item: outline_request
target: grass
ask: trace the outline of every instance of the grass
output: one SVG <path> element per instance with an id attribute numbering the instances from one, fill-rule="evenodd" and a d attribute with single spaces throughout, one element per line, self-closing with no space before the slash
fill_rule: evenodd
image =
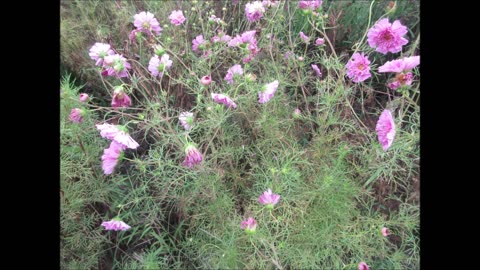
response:
<path id="1" fill-rule="evenodd" d="M 245 1 L 200 1 L 189 3 L 178 1 L 65 1 L 61 2 L 62 101 L 61 108 L 61 269 L 197 269 L 201 268 L 290 269 L 306 268 L 357 269 L 359 261 L 364 261 L 373 269 L 419 269 L 419 111 L 419 73 L 414 69 L 415 80 L 410 88 L 393 91 L 385 86 L 391 75 L 376 72 L 378 67 L 387 61 L 419 53 L 419 9 L 417 1 L 397 1 L 396 11 L 388 11 L 389 1 L 330 1 L 324 0 L 320 17 L 304 15 L 295 2 L 286 1 L 268 9 L 260 22 L 250 23 L 244 17 Z M 380 18 L 399 19 L 409 28 L 408 43 L 399 54 L 384 55 L 374 52 L 362 38 L 371 25 Z M 127 125 L 128 132 L 140 145 L 136 150 L 127 149 L 111 175 L 103 175 L 101 155 L 110 142 L 100 136 L 94 125 L 103 122 Z M 208 41 L 219 29 L 231 36 L 256 29 L 257 46 L 262 50 L 248 63 L 242 63 L 243 51 L 219 43 L 211 44 L 208 58 L 192 51 L 192 40 L 201 33 Z M 131 76 L 122 79 L 103 77 L 88 55 L 88 50 L 96 42 L 109 43 L 132 64 Z M 162 35 L 154 40 L 146 38 L 129 41 L 128 36 L 133 27 L 133 16 L 141 11 L 152 12 L 163 27 Z M 372 77 L 359 85 L 345 77 L 345 65 L 355 50 L 364 51 L 372 62 Z M 375 132 L 376 120 L 385 107 L 394 111 L 397 133 L 392 147 L 386 151 L 381 148 Z M 152 78 L 147 68 L 154 46 L 161 44 L 174 63 L 162 78 Z M 191 169 L 181 165 L 185 157 L 184 143 L 195 142 L 203 157 L 202 164 Z M 113 89 L 122 83 L 133 105 L 126 109 L 113 109 L 110 105 Z M 258 198 L 268 187 L 281 196 L 280 201 L 271 212 L 258 202 Z M 280 83 L 273 99 L 264 104 L 258 104 L 258 90 L 275 79 Z M 132 227 L 126 231 L 105 231 L 100 224 L 117 216 Z M 244 72 L 233 84 L 226 84 L 223 78 L 233 64 L 241 64 Z M 210 97 L 210 93 L 224 93 L 236 101 L 236 109 L 217 104 Z M 247 235 L 239 226 L 246 217 L 254 217 L 258 222 L 256 235 Z M 182 9 L 187 20 L 182 26 L 171 25 L 167 17 L 173 9 Z M 177 119 L 183 111 L 194 112 L 194 125 L 186 132 Z M 73 107 L 87 110 L 82 123 L 71 123 L 67 117 Z M 305 45 L 297 33 L 301 31 L 311 38 L 311 44 L 318 36 L 326 39 L 326 46 Z M 207 87 L 199 84 L 199 78 L 210 73 L 214 83 Z M 84 104 L 77 100 L 80 92 L 88 93 L 92 99 Z M 310 64 L 318 64 L 323 74 L 321 79 L 314 75 Z M 214 14 L 225 23 L 208 23 L 208 17 Z M 385 238 L 380 232 L 383 226 L 393 233 Z M 245 80 L 244 76 L 250 73 L 256 76 L 256 81 Z M 301 109 L 301 116 L 292 115 L 295 108 Z"/>

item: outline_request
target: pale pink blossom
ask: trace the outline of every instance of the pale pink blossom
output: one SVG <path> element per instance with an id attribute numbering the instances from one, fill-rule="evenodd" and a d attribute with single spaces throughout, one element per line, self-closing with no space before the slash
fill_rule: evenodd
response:
<path id="1" fill-rule="evenodd" d="M 189 131 L 191 128 L 193 124 L 193 113 L 191 112 L 182 112 L 179 117 L 179 120 L 182 126 L 183 126 L 185 130 Z"/>
<path id="2" fill-rule="evenodd" d="M 102 226 L 107 230 L 112 230 L 117 231 L 122 230 L 120 231 L 125 231 L 131 228 L 131 227 L 124 222 L 120 220 L 114 219 L 110 220 L 112 221 L 106 221 L 102 222 L 101 226 Z"/>
<path id="3" fill-rule="evenodd" d="M 382 235 L 386 237 L 390 234 L 389 229 L 385 227 L 384 226 L 381 230 Z"/>
<path id="4" fill-rule="evenodd" d="M 325 40 L 322 38 L 317 38 L 315 42 L 315 45 L 319 46 L 324 44 Z"/>
<path id="5" fill-rule="evenodd" d="M 259 103 L 263 104 L 264 103 L 268 102 L 274 95 L 278 87 L 280 81 L 276 80 L 271 83 L 267 84 L 264 86 L 264 90 L 258 92 L 259 98 Z"/>
<path id="6" fill-rule="evenodd" d="M 360 262 L 358 266 L 358 270 L 369 270 L 369 266 L 364 262 L 362 262 L 364 261 Z"/>
<path id="7" fill-rule="evenodd" d="M 125 146 L 115 141 L 111 141 L 109 148 L 105 149 L 104 148 L 104 153 L 101 158 L 102 160 L 102 168 L 105 174 L 107 175 L 112 174 L 114 169 L 117 164 L 122 153 L 125 148 Z"/>
<path id="8" fill-rule="evenodd" d="M 388 52 L 395 53 L 402 51 L 402 46 L 407 44 L 408 40 L 402 36 L 408 33 L 406 26 L 402 25 L 400 21 L 396 20 L 391 24 L 387 17 L 379 21 L 369 30 L 367 35 L 368 39 L 369 46 L 377 49 L 375 50 L 383 54 L 387 54 Z"/>
<path id="9" fill-rule="evenodd" d="M 203 37 L 202 33 L 201 35 L 199 35 L 193 40 L 192 41 L 192 50 L 196 52 L 198 52 L 202 51 L 206 48 L 206 44 L 207 44 Z"/>
<path id="10" fill-rule="evenodd" d="M 125 127 L 113 125 L 111 124 L 106 123 L 104 124 L 97 124 L 96 126 L 99 131 L 100 131 L 100 135 L 104 138 L 115 141 L 123 145 L 127 148 L 134 149 L 136 149 L 139 145 L 129 134 L 124 131 Z"/>
<path id="11" fill-rule="evenodd" d="M 207 76 L 203 76 L 201 79 L 201 83 L 204 85 L 208 85 L 211 84 L 212 80 L 210 75 L 205 75 Z"/>
<path id="12" fill-rule="evenodd" d="M 192 144 L 187 144 L 186 148 L 185 146 L 185 151 L 186 155 L 185 159 L 183 163 L 183 166 L 185 166 L 189 168 L 193 168 L 196 165 L 200 164 L 203 159 L 202 153 Z"/>
<path id="13" fill-rule="evenodd" d="M 267 208 L 272 209 L 273 209 L 274 205 L 278 203 L 279 201 L 281 196 L 279 194 L 275 194 L 270 190 L 272 189 L 268 189 L 259 197 L 258 201 L 259 203 L 267 206 Z"/>
<path id="14" fill-rule="evenodd" d="M 243 75 L 243 71 L 242 67 L 238 64 L 236 64 L 229 69 L 228 70 L 226 76 L 225 75 L 224 80 L 226 80 L 228 84 L 230 84 L 234 83 L 234 74 Z"/>
<path id="15" fill-rule="evenodd" d="M 108 75 L 111 76 L 115 76 L 119 78 L 128 76 L 127 69 L 131 69 L 131 65 L 128 63 L 126 58 L 121 55 L 117 54 L 113 54 L 115 55 L 109 55 L 104 58 L 103 67 Z"/>
<path id="16" fill-rule="evenodd" d="M 245 230 L 248 234 L 252 234 L 255 233 L 256 229 L 257 223 L 255 219 L 251 217 L 248 217 L 247 219 L 241 222 L 241 224 L 240 228 Z"/>
<path id="17" fill-rule="evenodd" d="M 255 1 L 252 3 L 247 3 L 245 7 L 245 13 L 247 18 L 250 22 L 254 22 L 259 20 L 263 15 L 263 14 L 265 11 L 265 9 L 261 1 Z"/>
<path id="18" fill-rule="evenodd" d="M 304 34 L 305 33 L 301 32 L 299 34 L 302 39 L 305 43 L 308 43 L 309 41 L 309 37 Z"/>
<path id="19" fill-rule="evenodd" d="M 361 54 L 359 53 L 354 53 L 351 58 L 348 62 L 346 66 L 347 70 L 347 76 L 352 79 L 352 81 L 356 83 L 361 82 L 371 77 L 370 68 L 369 63 L 370 65 L 370 61 L 368 60 L 368 56 L 365 56 L 363 52 Z"/>
<path id="20" fill-rule="evenodd" d="M 156 35 L 159 35 L 162 30 L 159 23 L 152 13 L 143 11 L 138 14 L 134 15 L 134 25 L 137 29 L 142 31 L 143 32 L 150 34 L 152 31 L 156 33 Z"/>
<path id="21" fill-rule="evenodd" d="M 90 49 L 89 54 L 91 58 L 91 59 L 96 61 L 95 65 L 98 66 L 102 66 L 105 57 L 109 55 L 114 55 L 115 53 L 111 48 L 109 44 L 101 43 L 96 42 Z"/>
<path id="22" fill-rule="evenodd" d="M 131 100 L 129 96 L 125 93 L 122 87 L 116 87 L 112 98 L 111 106 L 114 108 L 123 107 L 128 108 L 130 105 L 131 107 Z"/>
<path id="23" fill-rule="evenodd" d="M 264 7 L 274 7 L 279 5 L 280 1 L 278 0 L 263 0 L 262 3 Z"/>
<path id="24" fill-rule="evenodd" d="M 85 93 L 81 93 L 79 96 L 80 103 L 81 102 L 85 102 L 89 99 L 89 95 Z"/>
<path id="25" fill-rule="evenodd" d="M 293 113 L 293 117 L 295 118 L 299 118 L 301 115 L 301 110 L 299 108 L 295 108 Z"/>
<path id="26" fill-rule="evenodd" d="M 318 9 L 321 5 L 323 1 L 321 0 L 307 0 L 303 1 L 299 1 L 298 6 L 301 9 L 307 9 L 314 10 Z"/>
<path id="27" fill-rule="evenodd" d="M 378 139 L 384 151 L 385 151 L 392 145 L 396 132 L 396 130 L 393 117 L 390 111 L 391 110 L 385 109 L 381 114 L 378 121 L 377 122 L 376 126 L 376 130 L 378 137 Z"/>
<path id="28" fill-rule="evenodd" d="M 413 56 L 411 57 L 407 57 L 400 59 L 389 61 L 387 62 L 383 65 L 378 68 L 379 73 L 380 72 L 393 72 L 398 73 L 410 70 L 419 65 L 420 63 L 420 56 Z"/>
<path id="29" fill-rule="evenodd" d="M 183 14 L 182 10 L 175 10 L 170 14 L 169 18 L 172 24 L 176 25 L 177 26 L 181 25 L 185 20 L 185 18 Z"/>
<path id="30" fill-rule="evenodd" d="M 319 68 L 316 64 L 312 64 L 311 66 L 312 68 L 315 72 L 318 77 L 321 77 L 322 75 L 322 74 Z"/>
<path id="31" fill-rule="evenodd" d="M 161 78 L 166 71 L 171 68 L 173 61 L 169 59 L 169 55 L 167 54 L 163 54 L 160 59 L 157 54 L 150 59 L 148 69 L 154 77 L 158 77 L 157 76 Z"/>
<path id="32" fill-rule="evenodd" d="M 211 96 L 214 101 L 218 103 L 221 103 L 227 106 L 227 107 L 231 107 L 236 108 L 237 106 L 234 101 L 227 96 L 223 94 L 213 93 L 211 93 Z"/>
<path id="33" fill-rule="evenodd" d="M 83 122 L 83 116 L 85 113 L 86 112 L 82 109 L 77 108 L 73 108 L 70 113 L 69 118 L 70 121 L 75 123 L 79 123 Z"/>

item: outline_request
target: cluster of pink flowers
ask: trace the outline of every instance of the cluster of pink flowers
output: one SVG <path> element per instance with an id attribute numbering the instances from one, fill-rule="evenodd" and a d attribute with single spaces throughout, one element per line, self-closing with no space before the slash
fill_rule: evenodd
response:
<path id="1" fill-rule="evenodd" d="M 411 57 L 407 57 L 400 59 L 395 60 L 386 62 L 386 63 L 378 68 L 378 71 L 382 73 L 385 72 L 390 72 L 397 73 L 395 77 L 388 85 L 389 88 L 394 90 L 404 85 L 411 85 L 413 78 L 413 74 L 409 71 L 420 64 L 420 56 L 413 56 Z"/>
<path id="2" fill-rule="evenodd" d="M 125 231 L 131 228 L 129 225 L 119 219 L 118 219 L 115 218 L 110 221 L 106 221 L 102 222 L 101 226 L 103 226 L 106 230 L 121 231 Z"/>
<path id="3" fill-rule="evenodd" d="M 177 26 L 181 25 L 186 19 L 185 18 L 183 14 L 182 10 L 175 10 L 170 14 L 169 18 L 172 24 L 176 25 Z"/>
<path id="4" fill-rule="evenodd" d="M 244 63 L 248 63 L 252 58 L 256 56 L 259 52 L 260 51 L 257 46 L 257 41 L 255 37 L 256 30 L 250 30 L 252 31 L 247 31 L 238 36 L 238 34 L 228 42 L 228 46 L 231 47 L 238 47 L 246 51 L 247 51 L 247 55 L 244 57 L 243 61 Z"/>
<path id="5" fill-rule="evenodd" d="M 130 64 L 127 61 L 122 55 L 117 54 L 111 49 L 109 44 L 99 43 L 97 42 L 90 48 L 89 55 L 91 59 L 96 61 L 96 66 L 102 66 L 102 74 L 104 75 L 115 76 L 119 78 L 128 76 L 127 69 L 131 68 Z"/>
<path id="6" fill-rule="evenodd" d="M 140 145 L 136 141 L 131 138 L 129 134 L 124 131 L 127 128 L 120 126 L 113 125 L 106 123 L 104 124 L 97 124 L 96 127 L 100 131 L 100 135 L 104 138 L 111 140 L 109 148 L 105 149 L 101 159 L 103 160 L 102 167 L 104 174 L 111 174 L 116 165 L 120 159 L 123 152 L 126 148 L 135 149 Z"/>
<path id="7" fill-rule="evenodd" d="M 69 120 L 74 123 L 82 123 L 83 121 L 83 117 L 85 114 L 86 113 L 85 110 L 77 108 L 73 108 L 69 116 Z"/>
<path id="8" fill-rule="evenodd" d="M 386 109 L 381 113 L 381 114 L 378 121 L 377 122 L 376 126 L 376 130 L 380 144 L 381 144 L 384 151 L 385 151 L 392 145 L 396 132 L 396 130 L 392 114 L 391 114 L 390 110 Z"/>
<path id="9" fill-rule="evenodd" d="M 172 64 L 173 63 L 168 54 L 164 53 L 161 57 L 160 59 L 158 55 L 154 56 L 150 59 L 148 69 L 154 77 L 158 77 L 157 76 L 161 78 L 166 71 L 171 68 Z"/>
<path id="10" fill-rule="evenodd" d="M 268 102 L 274 95 L 278 87 L 280 81 L 276 80 L 271 83 L 267 84 L 263 87 L 263 91 L 259 91 L 258 93 L 259 97 L 259 103 L 263 104 L 264 103 Z"/>
<path id="11" fill-rule="evenodd" d="M 202 153 L 198 150 L 194 144 L 188 143 L 185 148 L 185 152 L 186 156 L 184 162 L 183 161 L 183 166 L 185 166 L 189 168 L 193 168 L 196 165 L 200 164 L 203 159 L 203 157 Z"/>
<path id="12" fill-rule="evenodd" d="M 236 108 L 237 106 L 233 100 L 227 96 L 223 94 L 215 93 L 211 93 L 211 96 L 212 98 L 215 102 L 223 104 L 227 106 L 228 107 Z"/>
<path id="13" fill-rule="evenodd" d="M 119 86 L 115 88 L 111 104 L 112 107 L 115 108 L 123 107 L 128 108 L 130 105 L 131 107 L 131 100 L 129 96 L 125 93 L 122 86 Z"/>
<path id="14" fill-rule="evenodd" d="M 235 64 L 235 65 L 228 69 L 227 73 L 224 78 L 224 80 L 226 80 L 228 84 L 233 84 L 234 82 L 234 74 L 243 75 L 243 70 L 242 68 L 239 64 Z"/>
<path id="15" fill-rule="evenodd" d="M 401 52 L 402 46 L 408 43 L 408 40 L 403 37 L 408 31 L 406 27 L 401 24 L 399 20 L 394 21 L 392 25 L 389 21 L 388 18 L 384 18 L 376 23 L 368 32 L 367 34 L 369 46 L 377 49 L 375 50 L 383 54 L 387 54 L 389 52 L 394 53 Z"/>
<path id="16" fill-rule="evenodd" d="M 181 124 L 184 128 L 185 130 L 189 131 L 191 128 L 193 124 L 193 113 L 189 112 L 182 112 L 179 117 L 179 120 Z"/>
<path id="17" fill-rule="evenodd" d="M 260 20 L 260 19 L 263 15 L 265 13 L 265 9 L 263 3 L 259 1 L 255 1 L 252 3 L 247 3 L 245 7 L 245 13 L 247 18 L 250 22 L 254 22 Z"/>
<path id="18" fill-rule="evenodd" d="M 370 60 L 369 62 L 367 55 L 366 57 L 362 51 L 361 55 L 360 53 L 354 53 L 351 58 L 348 62 L 346 66 L 347 68 L 347 76 L 352 79 L 352 81 L 356 83 L 361 82 L 371 77 L 370 68 L 369 63 L 370 65 Z"/>

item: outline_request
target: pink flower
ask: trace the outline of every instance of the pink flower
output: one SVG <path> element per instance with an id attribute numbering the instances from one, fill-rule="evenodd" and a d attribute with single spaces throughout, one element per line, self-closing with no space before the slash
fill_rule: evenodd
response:
<path id="1" fill-rule="evenodd" d="M 384 226 L 381 230 L 383 236 L 386 237 L 390 234 L 389 231 L 389 229 L 385 227 Z"/>
<path id="2" fill-rule="evenodd" d="M 399 59 L 386 62 L 386 63 L 378 68 L 379 73 L 380 72 L 393 72 L 398 73 L 413 69 L 415 67 L 420 64 L 420 56 L 414 56 L 410 57 L 406 57 L 402 59 Z"/>
<path id="3" fill-rule="evenodd" d="M 245 13 L 247 18 L 250 22 L 254 22 L 260 19 L 265 11 L 265 9 L 261 1 L 255 1 L 252 3 L 247 3 L 245 7 Z"/>
<path id="4" fill-rule="evenodd" d="M 79 97 L 80 102 L 86 102 L 88 100 L 89 96 L 89 95 L 85 93 L 81 93 Z"/>
<path id="5" fill-rule="evenodd" d="M 358 266 L 358 270 L 369 270 L 369 266 L 364 262 L 362 262 L 364 261 L 360 262 Z"/>
<path id="6" fill-rule="evenodd" d="M 112 173 L 114 169 L 118 162 L 120 156 L 125 148 L 125 146 L 115 141 L 111 141 L 109 148 L 105 149 L 104 148 L 104 153 L 101 158 L 102 160 L 102 168 L 104 172 L 104 174 L 108 175 Z"/>
<path id="7" fill-rule="evenodd" d="M 385 151 L 391 146 L 395 136 L 396 132 L 394 121 L 391 113 L 389 109 L 385 109 L 381 114 L 378 121 L 377 122 L 376 126 L 376 130 L 380 144 L 381 144 L 384 151 Z"/>
<path id="8" fill-rule="evenodd" d="M 156 33 L 156 35 L 159 35 L 162 30 L 159 23 L 152 13 L 143 11 L 138 14 L 134 15 L 134 25 L 137 29 L 142 31 L 143 32 L 150 34 L 152 31 Z"/>
<path id="9" fill-rule="evenodd" d="M 301 9 L 306 9 L 315 10 L 319 8 L 323 1 L 321 0 L 307 0 L 305 1 L 299 1 L 298 6 Z"/>
<path id="10" fill-rule="evenodd" d="M 193 113 L 189 112 L 182 112 L 179 117 L 179 120 L 181 124 L 184 128 L 184 129 L 188 131 L 191 129 L 191 125 L 193 125 Z"/>
<path id="11" fill-rule="evenodd" d="M 200 151 L 192 144 L 187 144 L 186 148 L 185 149 L 186 156 L 184 162 L 183 161 L 183 166 L 185 166 L 189 168 L 191 168 L 196 165 L 201 163 L 200 162 L 203 160 L 203 157 Z"/>
<path id="12" fill-rule="evenodd" d="M 111 105 L 113 108 L 123 107 L 128 108 L 130 105 L 131 107 L 131 100 L 125 92 L 124 92 L 122 86 L 115 88 L 112 100 Z"/>
<path id="13" fill-rule="evenodd" d="M 182 10 L 175 10 L 170 14 L 169 18 L 172 24 L 176 25 L 177 26 L 181 25 L 185 20 L 185 18 L 183 14 Z"/>
<path id="14" fill-rule="evenodd" d="M 315 72 L 318 77 L 321 77 L 322 75 L 322 74 L 319 68 L 316 64 L 312 64 L 311 66 L 312 68 Z"/>
<path id="15" fill-rule="evenodd" d="M 299 34 L 301 38 L 302 38 L 305 43 L 308 43 L 309 41 L 309 37 L 307 36 L 302 32 L 299 33 Z"/>
<path id="16" fill-rule="evenodd" d="M 408 40 L 402 37 L 408 32 L 406 27 L 401 24 L 399 20 L 395 20 L 392 25 L 389 21 L 388 18 L 384 18 L 376 23 L 369 31 L 367 35 L 368 39 L 369 46 L 377 49 L 375 50 L 383 54 L 387 54 L 388 52 L 395 53 L 402 51 L 402 46 L 408 43 Z"/>
<path id="17" fill-rule="evenodd" d="M 112 125 L 107 123 L 103 124 L 97 124 L 96 126 L 99 131 L 100 129 L 100 135 L 104 138 L 115 141 L 118 143 L 123 145 L 124 147 L 132 149 L 136 149 L 139 145 L 136 141 L 131 138 L 129 134 L 124 131 L 125 128 L 121 126 Z"/>
<path id="18" fill-rule="evenodd" d="M 263 0 L 262 3 L 264 7 L 274 7 L 278 5 L 280 1 L 274 0 Z"/>
<path id="19" fill-rule="evenodd" d="M 72 109 L 70 114 L 69 116 L 69 120 L 75 123 L 79 123 L 83 122 L 83 116 L 85 113 L 85 111 L 83 109 L 75 108 L 73 109 Z"/>
<path id="20" fill-rule="evenodd" d="M 225 34 L 224 32 L 220 31 L 219 30 L 218 34 L 211 39 L 212 43 L 222 42 L 226 42 L 227 43 L 231 41 L 231 36 Z"/>
<path id="21" fill-rule="evenodd" d="M 280 199 L 281 196 L 277 194 L 273 194 L 271 190 L 272 189 L 267 189 L 259 198 L 258 200 L 260 204 L 267 205 L 265 206 L 269 209 L 273 209 L 274 205 L 278 203 Z"/>
<path id="22" fill-rule="evenodd" d="M 241 229 L 245 229 L 245 232 L 248 234 L 254 234 L 256 230 L 257 223 L 255 219 L 251 217 L 247 217 L 249 218 L 241 222 Z"/>
<path id="23" fill-rule="evenodd" d="M 364 55 L 363 51 L 361 54 L 357 53 L 353 54 L 351 59 L 349 61 L 346 66 L 347 68 L 347 76 L 352 79 L 352 81 L 356 83 L 361 82 L 371 77 L 369 63 L 370 65 L 370 61 L 369 61 L 367 56 L 364 56 Z"/>
<path id="24" fill-rule="evenodd" d="M 323 38 L 318 38 L 317 40 L 316 38 L 315 45 L 319 46 L 324 44 L 324 42 L 325 42 Z"/>
<path id="25" fill-rule="evenodd" d="M 109 55 L 104 58 L 103 68 L 104 68 L 109 76 L 115 76 L 119 78 L 128 76 L 127 69 L 131 69 L 131 66 L 123 56 L 118 54 L 113 54 L 115 55 Z"/>
<path id="26" fill-rule="evenodd" d="M 206 41 L 204 39 L 202 34 L 200 35 L 199 35 L 193 40 L 192 41 L 192 50 L 196 52 L 200 52 L 200 50 L 204 50 L 206 45 Z"/>
<path id="27" fill-rule="evenodd" d="M 231 47 L 238 47 L 236 46 L 246 47 L 250 44 L 254 43 L 255 45 L 257 42 L 255 36 L 256 30 L 251 30 L 253 31 L 247 31 L 243 33 L 240 35 L 237 34 L 235 37 L 228 42 L 228 46 Z M 242 44 L 246 44 L 244 45 L 242 46 Z"/>
<path id="28" fill-rule="evenodd" d="M 106 221 L 102 222 L 101 226 L 102 226 L 107 230 L 112 230 L 117 231 L 122 230 L 120 231 L 125 231 L 131 228 L 131 227 L 122 221 L 117 219 L 113 219 L 110 221 Z"/>
<path id="29" fill-rule="evenodd" d="M 136 29 L 135 29 L 131 31 L 129 35 L 129 40 L 131 41 L 135 41 L 137 36 L 140 36 L 140 33 L 143 31 Z"/>
<path id="30" fill-rule="evenodd" d="M 212 81 L 210 75 L 205 75 L 207 76 L 203 76 L 201 79 L 201 83 L 204 85 L 209 85 Z"/>
<path id="31" fill-rule="evenodd" d="M 301 112 L 299 108 L 295 108 L 295 109 L 293 113 L 293 117 L 295 118 L 299 118 L 301 116 Z"/>
<path id="32" fill-rule="evenodd" d="M 226 80 L 228 84 L 232 84 L 234 81 L 234 74 L 242 75 L 243 74 L 243 70 L 241 66 L 238 64 L 236 64 L 229 69 L 228 70 L 226 76 L 225 75 L 224 80 Z"/>
<path id="33" fill-rule="evenodd" d="M 214 101 L 218 103 L 221 103 L 227 106 L 227 107 L 231 107 L 236 108 L 237 106 L 233 100 L 232 100 L 227 96 L 223 94 L 213 93 L 211 93 L 211 96 Z"/>
<path id="34" fill-rule="evenodd" d="M 104 59 L 107 55 L 112 55 L 116 53 L 111 49 L 109 44 L 101 43 L 96 43 L 90 48 L 89 55 L 91 59 L 96 61 L 95 65 L 100 67 L 103 63 Z"/>
<path id="35" fill-rule="evenodd" d="M 278 87 L 280 81 L 276 80 L 274 82 L 267 84 L 264 86 L 264 90 L 258 92 L 259 98 L 259 103 L 263 104 L 264 103 L 268 102 L 274 95 Z"/>
<path id="36" fill-rule="evenodd" d="M 148 70 L 151 72 L 154 77 L 162 77 L 165 71 L 171 68 L 173 62 L 169 59 L 169 55 L 167 54 L 163 54 L 160 59 L 157 54 L 151 58 L 149 62 Z"/>

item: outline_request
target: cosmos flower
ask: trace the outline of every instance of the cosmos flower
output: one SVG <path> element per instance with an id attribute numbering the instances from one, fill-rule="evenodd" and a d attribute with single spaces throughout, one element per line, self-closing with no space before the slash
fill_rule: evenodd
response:
<path id="1" fill-rule="evenodd" d="M 389 231 L 389 229 L 385 227 L 384 226 L 381 230 L 382 235 L 386 237 L 390 234 Z"/>
<path id="2" fill-rule="evenodd" d="M 118 143 L 122 144 L 124 147 L 132 149 L 136 149 L 139 145 L 136 141 L 131 138 L 129 134 L 125 131 L 126 128 L 122 126 L 113 125 L 106 123 L 104 124 L 97 124 L 96 126 L 99 131 L 100 131 L 100 135 L 104 138 L 115 141 Z"/>
<path id="3" fill-rule="evenodd" d="M 389 88 L 394 90 L 402 86 L 407 85 L 411 85 L 413 81 L 413 74 L 408 71 L 420 64 L 420 56 L 413 56 L 411 57 L 406 57 L 402 59 L 399 59 L 386 62 L 386 63 L 378 68 L 379 72 L 395 72 L 396 74 L 394 78 L 387 84 Z"/>
<path id="4" fill-rule="evenodd" d="M 316 64 L 312 64 L 311 66 L 312 68 L 315 72 L 318 77 L 321 77 L 322 75 L 322 74 L 319 68 Z"/>
<path id="5" fill-rule="evenodd" d="M 203 76 L 201 79 L 201 83 L 204 85 L 208 85 L 212 82 L 211 77 L 210 75 L 206 75 L 207 76 Z"/>
<path id="6" fill-rule="evenodd" d="M 280 81 L 276 80 L 274 82 L 267 84 L 264 86 L 264 90 L 258 92 L 259 98 L 259 103 L 263 104 L 264 103 L 268 102 L 274 95 L 278 87 Z"/>
<path id="7" fill-rule="evenodd" d="M 317 38 L 315 42 L 315 45 L 319 46 L 324 44 L 325 40 L 322 38 Z"/>
<path id="8" fill-rule="evenodd" d="M 299 33 L 299 34 L 303 41 L 308 44 L 309 40 L 309 37 L 307 36 L 302 32 Z"/>
<path id="9" fill-rule="evenodd" d="M 305 1 L 300 1 L 298 2 L 298 6 L 299 8 L 304 10 L 308 9 L 313 11 L 314 10 L 318 9 L 321 5 L 323 1 L 321 0 L 307 0 Z"/>
<path id="10" fill-rule="evenodd" d="M 391 110 L 385 109 L 381 114 L 378 121 L 377 122 L 376 126 L 376 130 L 380 144 L 381 144 L 384 151 L 385 151 L 392 145 L 396 132 L 395 123 L 394 125 L 394 120 L 390 111 Z"/>
<path id="11" fill-rule="evenodd" d="M 371 77 L 370 70 L 370 65 L 369 67 L 370 62 L 367 56 L 366 57 L 362 51 L 361 55 L 360 53 L 354 53 L 351 58 L 348 62 L 346 66 L 347 68 L 347 76 L 352 79 L 352 81 L 356 83 L 361 82 Z"/>
<path id="12" fill-rule="evenodd" d="M 234 101 L 227 96 L 223 94 L 213 93 L 211 93 L 211 96 L 214 101 L 218 103 L 221 103 L 227 106 L 227 107 L 231 107 L 236 108 L 237 106 Z"/>
<path id="13" fill-rule="evenodd" d="M 278 203 L 280 199 L 281 196 L 277 194 L 273 194 L 271 190 L 272 189 L 268 189 L 259 197 L 258 201 L 260 204 L 267 205 L 265 206 L 269 209 L 273 209 L 274 205 Z"/>
<path id="14" fill-rule="evenodd" d="M 131 101 L 130 97 L 126 94 L 121 86 L 115 88 L 112 100 L 111 105 L 113 108 L 123 107 L 128 108 L 130 105 L 131 107 Z"/>
<path id="15" fill-rule="evenodd" d="M 392 25 L 389 21 L 388 18 L 384 18 L 376 23 L 368 32 L 367 34 L 369 46 L 376 49 L 379 53 L 386 54 L 389 52 L 394 53 L 400 52 L 402 50 L 402 46 L 407 44 L 408 40 L 402 36 L 408 33 L 406 26 L 402 25 L 399 20 L 395 20 Z"/>
<path id="16" fill-rule="evenodd" d="M 80 103 L 81 102 L 86 102 L 88 100 L 89 96 L 89 95 L 85 93 L 81 93 L 79 96 Z"/>
<path id="17" fill-rule="evenodd" d="M 125 146 L 115 141 L 111 141 L 109 148 L 105 149 L 104 148 L 104 153 L 101 158 L 102 160 L 102 168 L 104 172 L 104 174 L 108 175 L 112 173 L 114 169 L 117 164 L 122 153 L 125 148 Z"/>
<path id="18" fill-rule="evenodd" d="M 247 3 L 245 7 L 245 12 L 247 19 L 251 22 L 259 21 L 265 11 L 265 9 L 261 1 L 255 1 L 252 3 Z"/>
<path id="19" fill-rule="evenodd" d="M 148 70 L 151 72 L 154 77 L 162 77 L 165 71 L 171 68 L 173 61 L 169 59 L 169 55 L 167 54 L 163 54 L 160 59 L 157 54 L 151 58 L 149 62 Z"/>
<path id="20" fill-rule="evenodd" d="M 255 219 L 251 217 L 247 217 L 249 218 L 241 222 L 241 229 L 245 229 L 245 232 L 248 234 L 253 234 L 257 231 L 256 230 L 257 223 Z"/>
<path id="21" fill-rule="evenodd" d="M 179 117 L 179 120 L 181 124 L 184 128 L 184 129 L 188 131 L 190 130 L 193 123 L 193 113 L 189 112 L 182 112 Z"/>
<path id="22" fill-rule="evenodd" d="M 107 230 L 112 230 L 117 231 L 122 230 L 120 231 L 125 231 L 131 228 L 131 227 L 124 222 L 118 219 L 113 219 L 110 221 L 106 221 L 102 222 L 101 226 L 102 226 Z"/>
<path id="23" fill-rule="evenodd" d="M 89 55 L 91 59 L 96 61 L 95 65 L 98 66 L 102 66 L 105 57 L 109 55 L 114 55 L 115 53 L 111 48 L 109 44 L 101 43 L 96 42 L 89 50 Z"/>
<path id="24" fill-rule="evenodd" d="M 131 66 L 123 56 L 118 54 L 113 54 L 115 55 L 109 55 L 104 58 L 103 67 L 106 71 L 107 75 L 111 76 L 115 76 L 119 78 L 128 76 L 127 69 L 131 69 Z"/>
<path id="25" fill-rule="evenodd" d="M 73 108 L 69 116 L 69 120 L 75 123 L 79 123 L 83 122 L 83 116 L 85 113 L 86 112 L 82 109 L 77 108 Z"/>
<path id="26" fill-rule="evenodd" d="M 152 13 L 143 11 L 138 14 L 134 15 L 134 25 L 137 29 L 141 31 L 149 34 L 153 32 L 155 32 L 158 36 L 162 30 L 159 23 Z"/>
<path id="27" fill-rule="evenodd" d="M 369 270 L 369 266 L 364 262 L 362 262 L 364 261 L 360 262 L 358 266 L 358 270 Z"/>
<path id="28" fill-rule="evenodd" d="M 185 148 L 185 152 L 186 156 L 184 161 L 182 165 L 189 168 L 193 168 L 195 165 L 200 164 L 203 159 L 202 153 L 196 148 L 194 144 L 188 143 Z"/>
<path id="29" fill-rule="evenodd" d="M 224 80 L 226 80 L 228 84 L 232 84 L 234 81 L 234 74 L 242 75 L 243 74 L 243 70 L 241 66 L 238 64 L 236 64 L 229 69 L 228 70 L 226 76 L 225 75 Z"/>
<path id="30" fill-rule="evenodd" d="M 170 14 L 169 18 L 172 24 L 176 25 L 177 26 L 181 25 L 185 20 L 185 18 L 183 14 L 182 10 L 175 10 Z"/>

